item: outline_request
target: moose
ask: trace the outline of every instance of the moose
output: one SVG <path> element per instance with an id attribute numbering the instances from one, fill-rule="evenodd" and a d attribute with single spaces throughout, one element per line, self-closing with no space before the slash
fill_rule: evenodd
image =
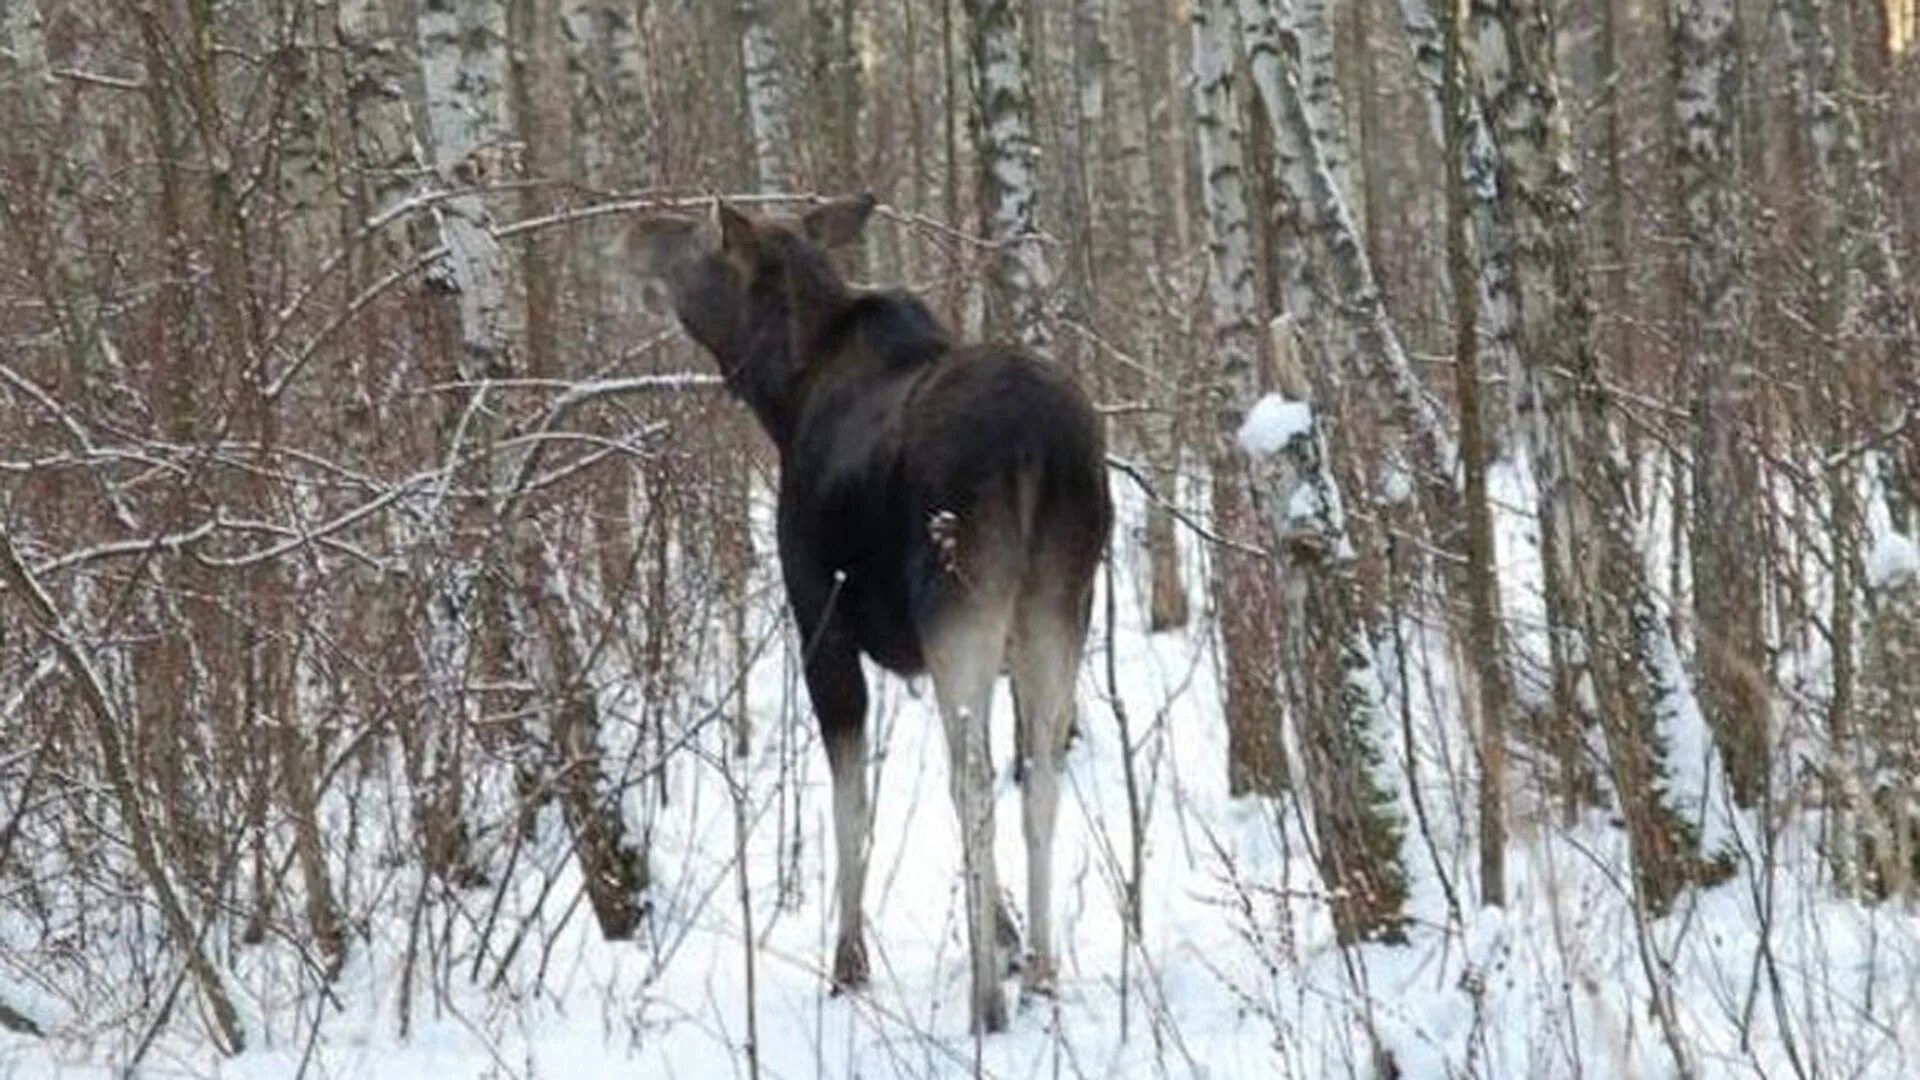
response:
<path id="1" fill-rule="evenodd" d="M 924 303 L 905 291 L 854 288 L 837 272 L 829 252 L 859 239 L 878 203 L 867 194 L 820 203 L 794 219 L 749 214 L 718 200 L 716 229 L 700 218 L 657 214 L 639 223 L 637 248 L 644 273 L 662 283 L 682 329 L 713 357 L 730 392 L 750 407 L 778 454 L 777 543 L 785 590 L 803 652 L 803 674 L 830 766 L 837 861 L 838 937 L 831 976 L 834 993 L 862 988 L 869 980 L 862 905 L 870 837 L 865 771 L 867 688 L 859 654 L 900 675 L 930 674 L 950 753 L 950 790 L 961 825 L 974 1032 L 1002 1031 L 1008 1022 L 1002 976 L 1019 967 L 1027 994 L 1052 994 L 1057 977 L 1051 931 L 1052 845 L 1059 798 L 1058 772 L 1073 722 L 1075 686 L 1089 625 L 1093 583 L 1112 521 L 1100 417 L 1066 370 L 1015 347 L 958 344 Z M 1017 933 L 999 905 L 988 725 L 993 688 L 1003 669 L 1012 678 L 1027 855 L 1030 953 L 1022 964 Z"/>

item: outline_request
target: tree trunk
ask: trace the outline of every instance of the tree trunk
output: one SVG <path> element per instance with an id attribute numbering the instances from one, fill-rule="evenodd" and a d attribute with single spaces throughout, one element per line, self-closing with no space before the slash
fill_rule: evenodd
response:
<path id="1" fill-rule="evenodd" d="M 1455 473 L 1458 451 L 1438 409 L 1415 372 L 1399 332 L 1386 309 L 1365 252 L 1364 241 L 1314 139 L 1298 81 L 1286 63 L 1274 0 L 1239 0 L 1246 19 L 1249 65 L 1275 136 L 1287 196 L 1305 210 L 1328 270 L 1328 286 L 1346 334 L 1329 336 L 1343 354 L 1332 367 L 1340 379 L 1371 378 L 1383 385 L 1390 403 L 1387 420 L 1406 442 L 1406 457 L 1414 466 L 1434 542 L 1441 551 L 1459 551 L 1461 515 Z M 1317 307 L 1311 297 L 1288 297 L 1305 309 Z"/>
<path id="2" fill-rule="evenodd" d="M 1741 339 L 1748 308 L 1734 184 L 1738 38 L 1733 0 L 1680 0 L 1671 7 L 1674 178 L 1684 240 L 1682 247 L 1683 347 L 1690 376 L 1693 425 L 1691 531 L 1696 667 L 1703 711 L 1728 767 L 1733 794 L 1742 807 L 1757 804 L 1766 781 L 1768 730 L 1761 595 L 1765 561 L 1754 562 L 1762 544 L 1757 447 L 1751 442 L 1757 391 L 1756 371 Z"/>
<path id="3" fill-rule="evenodd" d="M 1913 393 L 1916 337 L 1913 312 L 1901 300 L 1905 287 L 1891 242 L 1884 193 L 1863 162 L 1861 125 L 1850 98 L 1843 57 L 1837 56 L 1820 0 L 1777 0 L 1788 37 L 1796 96 L 1812 153 L 1813 223 L 1816 346 L 1824 355 L 1817 365 L 1831 515 L 1828 525 L 1833 573 L 1830 625 L 1833 672 L 1828 706 L 1830 838 L 1837 877 L 1850 886 L 1859 870 L 1854 855 L 1856 815 L 1864 810 L 1860 777 L 1880 771 L 1860 742 L 1858 630 L 1860 545 L 1868 508 L 1859 504 L 1854 448 L 1865 434 L 1861 418 L 1879 426 L 1886 405 L 1868 406 L 1865 401 L 1896 402 Z"/>
<path id="4" fill-rule="evenodd" d="M 1110 310 L 1141 367 L 1121 385 L 1136 386 L 1151 412 L 1143 418 L 1139 431 L 1156 497 L 1148 502 L 1145 522 L 1150 630 L 1158 632 L 1187 625 L 1190 612 L 1171 503 L 1179 498 L 1180 414 L 1184 406 L 1178 367 L 1183 355 L 1169 335 L 1162 332 L 1162 310 L 1152 271 L 1166 265 L 1161 255 L 1167 223 L 1164 203 L 1153 195 L 1165 188 L 1155 179 L 1160 170 L 1158 106 L 1166 100 L 1157 77 L 1162 70 L 1164 17 L 1158 9 L 1126 5 L 1122 9 L 1131 32 L 1123 38 L 1116 35 L 1109 107 L 1112 167 L 1104 201 L 1121 209 L 1112 222 L 1120 235 L 1126 272 L 1109 278 L 1109 291 L 1117 299 Z"/>
<path id="5" fill-rule="evenodd" d="M 433 591 L 426 657 L 428 697 L 435 715 L 433 748 L 423 746 L 416 771 L 430 823 L 423 833 L 430 870 L 466 884 L 482 881 L 462 818 L 460 760 L 473 708 L 464 666 L 494 667 L 507 661 L 506 589 L 498 574 L 487 574 L 470 552 L 483 549 L 494 525 L 489 514 L 462 520 L 440 495 L 428 521 L 427 556 Z M 502 179 L 512 131 L 507 110 L 506 0 L 458 4 L 451 0 L 426 0 L 417 20 L 431 162 L 445 184 L 477 185 Z M 459 342 L 453 375 L 472 386 L 470 402 L 451 402 L 440 423 L 448 460 L 466 452 L 468 439 L 482 448 L 479 485 L 495 491 L 506 475 L 506 462 L 491 450 L 499 436 L 492 381 L 515 370 L 514 350 L 523 337 L 522 310 L 512 297 L 510 260 L 492 234 L 492 214 L 482 195 L 466 193 L 435 203 L 435 218 L 448 253 L 445 274 L 454 296 Z"/>
<path id="6" fill-rule="evenodd" d="M 990 306 L 990 322 L 1018 343 L 1043 357 L 1052 357 L 1052 332 L 1048 322 L 1049 267 L 1038 226 L 1031 76 L 1019 5 L 1012 0 L 965 0 L 970 21 L 975 102 L 975 121 L 981 165 L 980 196 L 987 240 L 996 248 L 991 270 L 994 304 Z"/>
<path id="7" fill-rule="evenodd" d="M 1470 251 L 1477 269 L 1474 286 L 1478 302 L 1476 321 L 1486 369 L 1500 380 L 1487 388 L 1486 399 L 1490 424 L 1488 454 L 1496 454 L 1510 442 L 1521 400 L 1518 388 L 1522 382 L 1518 344 L 1518 302 L 1512 225 L 1503 214 L 1499 198 L 1499 157 L 1479 103 L 1470 97 L 1464 104 L 1465 144 L 1462 165 L 1470 218 Z M 1433 0 L 1397 0 L 1402 26 L 1412 52 L 1415 70 L 1426 92 L 1423 96 L 1435 142 L 1444 148 L 1448 137 L 1443 100 L 1446 75 L 1444 41 L 1432 11 Z M 1449 279 L 1449 289 L 1460 284 Z"/>
<path id="8" fill-rule="evenodd" d="M 1505 756 L 1510 696 L 1501 652 L 1496 551 L 1488 492 L 1476 297 L 1461 287 L 1453 292 L 1455 328 L 1454 364 L 1463 470 L 1469 624 L 1466 640 L 1470 657 L 1455 656 L 1462 669 L 1471 669 L 1472 692 L 1461 694 L 1466 710 L 1478 713 L 1479 799 L 1479 860 L 1482 904 L 1505 905 Z M 1452 280 L 1460 283 L 1477 276 L 1469 241 L 1469 204 L 1466 159 L 1473 125 L 1463 78 L 1460 6 L 1450 7 L 1446 22 L 1443 93 L 1447 258 Z"/>
<path id="9" fill-rule="evenodd" d="M 1614 782 L 1629 829 L 1643 903 L 1662 912 L 1687 882 L 1702 876 L 1701 848 L 1717 852 L 1729 829 L 1716 781 L 1717 755 L 1681 676 L 1670 629 L 1653 594 L 1635 539 L 1630 468 L 1607 421 L 1609 400 L 1595 343 L 1584 233 L 1565 113 L 1559 100 L 1553 20 L 1539 0 L 1474 0 L 1469 25 L 1477 93 L 1502 154 L 1509 210 L 1517 224 L 1522 341 L 1534 421 L 1522 426 L 1541 486 L 1543 558 L 1560 574 L 1556 608 L 1569 623 L 1549 630 L 1565 636 L 1559 662 L 1584 662 L 1608 745 Z"/>
<path id="10" fill-rule="evenodd" d="M 1224 0 L 1205 0 L 1192 7 L 1195 111 L 1209 256 L 1209 293 L 1216 358 L 1209 399 L 1213 436 L 1210 474 L 1215 528 L 1234 545 L 1246 545 L 1255 537 L 1246 464 L 1233 445 L 1247 402 L 1257 396 L 1259 361 L 1251 239 L 1242 168 L 1241 130 L 1233 67 L 1234 20 Z M 1286 781 L 1273 621 L 1276 614 L 1267 588 L 1270 577 L 1260 558 L 1231 545 L 1215 547 L 1214 595 L 1226 676 L 1224 696 L 1229 738 L 1229 790 L 1232 795 L 1281 793 Z"/>
<path id="11" fill-rule="evenodd" d="M 739 0 L 740 51 L 753 163 L 753 184 L 758 191 L 790 190 L 795 184 L 792 167 L 788 81 L 773 23 L 772 5 L 766 0 Z"/>
<path id="12" fill-rule="evenodd" d="M 1372 940 L 1404 942 L 1408 888 L 1402 785 L 1396 779 L 1392 748 L 1400 741 L 1384 703 L 1384 689 L 1374 664 L 1364 596 L 1337 486 L 1317 416 L 1306 402 L 1269 395 L 1258 402 L 1239 433 L 1240 446 L 1252 457 L 1255 496 L 1264 509 L 1269 538 L 1278 552 L 1285 601 L 1281 656 L 1302 759 L 1299 772 L 1308 795 L 1318 841 L 1316 857 L 1329 894 L 1337 939 L 1345 945 Z"/>

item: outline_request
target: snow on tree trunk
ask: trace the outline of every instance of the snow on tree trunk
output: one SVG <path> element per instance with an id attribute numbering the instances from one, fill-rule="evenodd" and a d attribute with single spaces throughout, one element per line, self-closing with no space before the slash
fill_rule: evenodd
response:
<path id="1" fill-rule="evenodd" d="M 1246 463 L 1233 444 L 1246 405 L 1259 391 L 1253 257 L 1242 165 L 1241 110 L 1236 100 L 1232 49 L 1235 30 L 1231 8 L 1224 0 L 1208 0 L 1192 6 L 1193 84 L 1209 262 L 1208 285 L 1215 357 L 1208 401 L 1214 433 L 1210 475 L 1215 529 L 1243 544 L 1255 537 Z M 1282 747 L 1270 578 L 1258 558 L 1229 547 L 1218 551 L 1213 584 L 1226 670 L 1225 702 L 1229 737 L 1229 791 L 1234 794 L 1278 794 L 1287 777 Z"/>
<path id="2" fill-rule="evenodd" d="M 740 0 L 739 7 L 741 61 L 753 158 L 755 187 L 768 193 L 789 188 L 795 183 L 791 168 L 790 99 L 778 38 L 773 27 L 772 4 L 767 0 Z"/>
<path id="3" fill-rule="evenodd" d="M 1279 555 L 1284 607 L 1281 658 L 1300 754 L 1297 783 L 1306 789 L 1319 842 L 1316 855 L 1329 892 L 1337 938 L 1344 943 L 1404 940 L 1409 863 L 1403 845 L 1412 805 L 1390 749 L 1400 743 L 1397 725 L 1387 709 L 1365 616 L 1367 603 L 1344 518 L 1343 503 L 1317 416 L 1309 404 L 1268 394 L 1249 411 L 1235 438 L 1252 461 L 1253 489 L 1269 525 L 1268 537 Z"/>
<path id="4" fill-rule="evenodd" d="M 1719 757 L 1685 679 L 1664 613 L 1656 601 L 1637 545 L 1629 465 L 1606 421 L 1609 400 L 1596 347 L 1580 204 L 1565 111 L 1560 104 L 1552 16 L 1540 0 L 1475 0 L 1468 26 L 1477 92 L 1502 156 L 1510 212 L 1517 225 L 1522 341 L 1534 419 L 1522 429 L 1541 484 L 1543 552 L 1563 594 L 1548 599 L 1566 623 L 1549 629 L 1563 638 L 1556 664 L 1586 664 L 1555 673 L 1564 693 L 1581 693 L 1598 713 L 1608 746 L 1612 775 L 1628 825 L 1644 902 L 1658 911 L 1704 870 L 1698 850 L 1719 851 L 1731 826 L 1718 785 Z"/>
<path id="5" fill-rule="evenodd" d="M 1761 579 L 1752 555 L 1762 548 L 1757 452 L 1750 442 L 1758 379 L 1741 341 L 1747 308 L 1733 176 L 1738 36 L 1734 0 L 1680 0 L 1669 9 L 1673 68 L 1673 162 L 1682 229 L 1683 350 L 1690 375 L 1693 425 L 1691 526 L 1695 645 L 1703 711 L 1728 766 L 1733 793 L 1741 805 L 1753 806 L 1763 794 L 1769 736 L 1764 676 Z"/>
<path id="6" fill-rule="evenodd" d="M 977 139 L 982 168 L 980 190 L 988 239 L 996 248 L 992 269 L 997 326 L 1027 348 L 1050 359 L 1052 352 L 1046 306 L 1051 277 L 1038 225 L 1035 165 L 1039 153 L 1034 141 L 1031 79 L 1020 5 L 1011 0 L 965 0 L 971 31 Z"/>

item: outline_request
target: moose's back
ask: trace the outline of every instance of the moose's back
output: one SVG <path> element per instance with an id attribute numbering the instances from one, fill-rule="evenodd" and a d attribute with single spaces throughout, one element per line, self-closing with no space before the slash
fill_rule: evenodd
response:
<path id="1" fill-rule="evenodd" d="M 782 540 L 843 573 L 836 605 L 850 620 L 862 649 L 888 669 L 912 673 L 922 667 L 920 632 L 968 590 L 1000 588 L 1023 593 L 1029 580 L 1080 578 L 1099 558 L 1112 518 L 1105 483 L 1104 444 L 1097 416 L 1063 370 L 1020 351 L 996 346 L 953 348 L 923 304 L 902 294 L 863 295 L 805 361 L 804 401 L 782 472 Z"/>

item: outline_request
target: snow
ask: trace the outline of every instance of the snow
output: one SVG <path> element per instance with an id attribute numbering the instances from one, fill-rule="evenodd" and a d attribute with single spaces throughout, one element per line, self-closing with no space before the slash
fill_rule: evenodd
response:
<path id="1" fill-rule="evenodd" d="M 1257 458 L 1266 457 L 1278 452 L 1294 439 L 1309 433 L 1313 420 L 1312 407 L 1305 402 L 1289 401 L 1275 394 L 1268 394 L 1260 399 L 1249 412 L 1238 433 L 1238 441 L 1247 452 Z"/>
<path id="2" fill-rule="evenodd" d="M 1892 531 L 1880 532 L 1868 556 L 1866 574 L 1868 587 L 1877 591 L 1895 588 L 1920 578 L 1920 547 L 1908 536 Z"/>
<path id="3" fill-rule="evenodd" d="M 1900 1078 L 1920 1070 L 1920 918 L 1904 907 L 1853 902 L 1829 888 L 1817 818 L 1795 817 L 1743 834 L 1772 848 L 1665 920 L 1636 921 L 1623 833 L 1600 812 L 1566 825 L 1555 808 L 1531 804 L 1516 761 L 1505 910 L 1476 904 L 1473 751 L 1456 712 L 1445 637 L 1414 622 L 1375 648 L 1404 796 L 1413 918 L 1408 945 L 1338 946 L 1312 859 L 1310 824 L 1294 803 L 1228 799 L 1215 651 L 1204 621 L 1185 632 L 1145 634 L 1143 557 L 1122 542 L 1111 627 L 1103 582 L 1079 695 L 1082 736 L 1067 757 L 1055 860 L 1060 996 L 1015 1008 L 1011 1032 L 977 1042 L 967 1034 L 958 832 L 947 790 L 944 742 L 927 687 L 876 678 L 872 696 L 876 827 L 867 900 L 872 988 L 837 998 L 824 990 L 833 944 L 831 804 L 825 763 L 798 684 L 793 641 L 770 597 L 751 632 L 768 640 L 746 678 L 756 740 L 752 758 L 732 760 L 721 722 L 695 729 L 667 777 L 672 799 L 653 821 L 655 886 L 641 941 L 602 943 L 581 901 L 578 869 L 552 813 L 504 885 L 431 901 L 417 958 L 408 961 L 416 877 L 354 884 L 391 890 L 335 986 L 322 995 L 289 949 L 221 947 L 253 1042 L 237 1060 L 217 1063 L 192 1004 L 177 1009 L 145 1058 L 156 1074 L 280 1077 L 564 1076 L 747 1077 L 752 1049 L 764 1077 L 1369 1076 L 1374 1033 L 1408 1077 L 1669 1076 L 1677 1071 L 1650 1008 L 1649 970 L 1665 973 L 1680 1039 L 1702 1077 L 1785 1075 L 1812 1061 L 1822 1075 Z M 94 1012 L 67 971 L 11 969 L 0 947 L 0 992 L 56 1033 L 45 1041 L 0 1033 L 0 1074 L 110 1076 L 130 1058 L 148 1020 L 121 1002 Z M 1143 938 L 1130 944 L 1120 911 L 1132 840 L 1117 714 L 1106 691 L 1109 646 L 1143 802 Z M 1501 510 L 1503 593 L 1524 628 L 1539 573 L 1522 514 Z M 1009 894 L 1025 896 L 1018 794 L 1003 771 L 996 789 L 999 869 Z M 132 919 L 95 930 L 127 945 L 126 986 L 155 977 L 156 929 Z M 406 808 L 373 800 L 358 808 L 372 830 L 405 828 Z M 1136 536 L 1142 503 L 1122 484 L 1118 537 Z M 993 745 L 1011 746 L 1011 710 L 1003 687 L 995 703 Z M 743 828 L 752 932 L 747 934 L 734 853 Z M 1495 470 L 1497 500 L 1525 493 L 1525 469 Z M 37 928 L 0 919 L 0 945 L 33 940 Z M 629 687 L 606 692 L 609 710 L 633 712 Z M 1197 589 L 1202 551 L 1186 551 Z M 339 804 L 322 828 L 342 833 Z"/>

